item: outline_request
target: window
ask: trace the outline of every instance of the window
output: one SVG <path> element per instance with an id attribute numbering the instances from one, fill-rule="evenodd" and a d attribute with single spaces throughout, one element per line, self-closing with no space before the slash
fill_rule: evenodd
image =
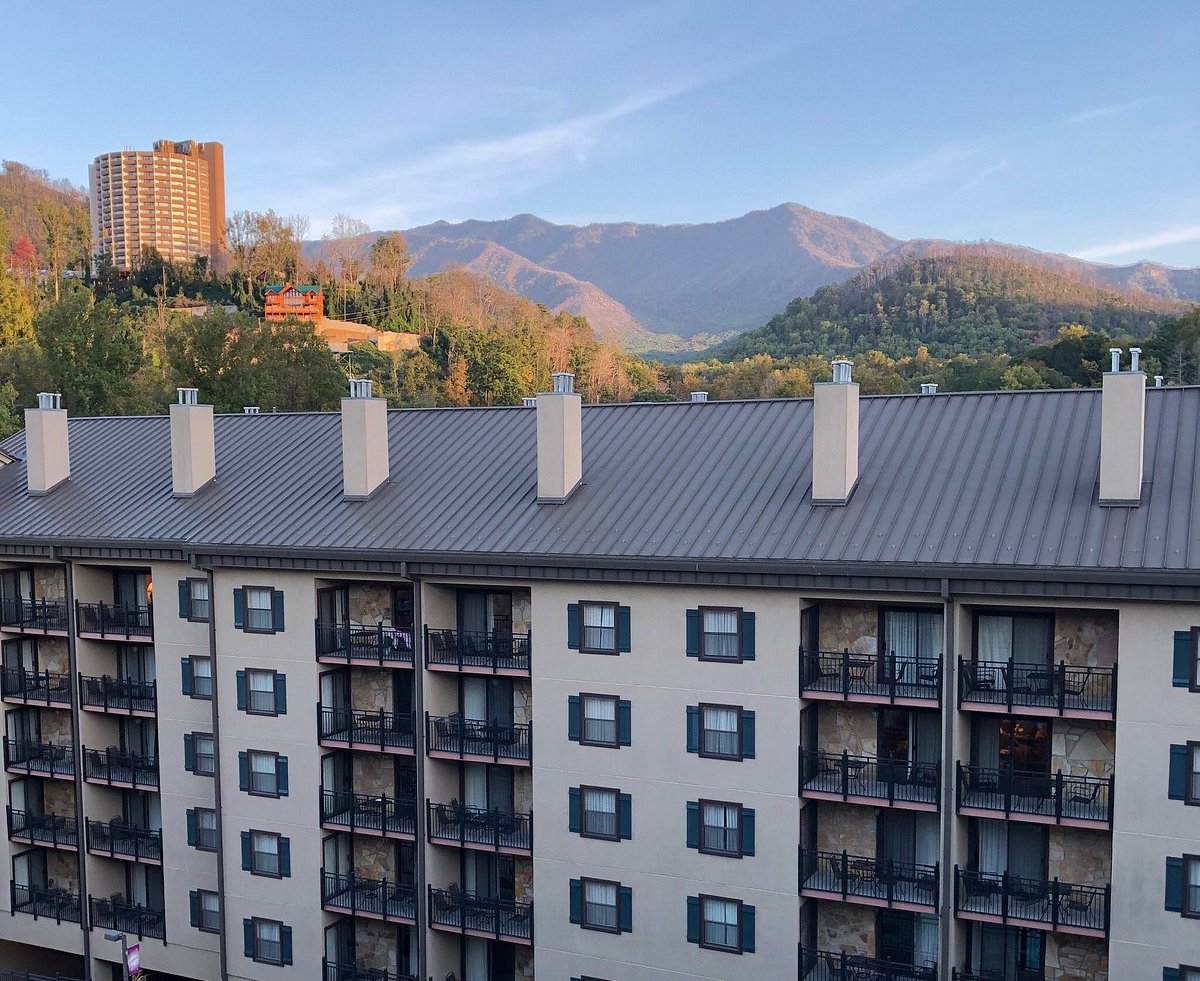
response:
<path id="1" fill-rule="evenodd" d="M 257 796 L 282 797 L 288 795 L 288 763 L 286 757 L 267 751 L 255 751 L 251 750 L 239 753 L 239 785 L 242 790 Z"/>
<path id="2" fill-rule="evenodd" d="M 238 709 L 255 715 L 280 715 L 286 713 L 286 677 L 274 670 L 249 669 L 236 672 L 237 702 Z"/>
<path id="3" fill-rule="evenodd" d="M 189 694 L 194 698 L 203 699 L 212 699 L 212 665 L 211 658 L 206 656 L 193 656 L 189 658 L 191 681 Z"/>
<path id="4" fill-rule="evenodd" d="M 184 734 L 184 761 L 186 769 L 198 775 L 212 776 L 215 772 L 215 753 L 213 737 L 210 733 L 193 733 Z"/>
<path id="5" fill-rule="evenodd" d="M 195 890 L 190 893 L 191 909 L 191 925 L 204 932 L 220 933 L 220 912 L 218 896 L 216 892 L 205 890 Z"/>
<path id="6" fill-rule="evenodd" d="M 1187 660 L 1187 687 L 1194 692 L 1200 692 L 1200 626 L 1194 626 L 1188 631 L 1182 633 L 1183 646 Z M 1177 650 L 1180 645 L 1180 635 L 1176 634 L 1176 644 Z"/>
<path id="7" fill-rule="evenodd" d="M 217 818 L 215 810 L 207 808 L 188 809 L 186 813 L 187 829 L 187 840 L 189 845 L 205 851 L 215 851 L 217 847 Z"/>
<path id="8" fill-rule="evenodd" d="M 699 808 L 701 820 L 699 849 L 703 852 L 726 855 L 741 855 L 741 825 L 742 805 L 711 801 L 699 801 Z"/>
<path id="9" fill-rule="evenodd" d="M 1184 855 L 1183 860 L 1183 905 L 1182 912 L 1183 916 L 1191 918 L 1200 918 L 1200 856 L 1194 855 Z"/>
<path id="10" fill-rule="evenodd" d="M 701 642 L 700 655 L 701 659 L 726 660 L 739 660 L 741 655 L 740 647 L 739 619 L 741 611 L 736 609 L 701 608 Z"/>
<path id="11" fill-rule="evenodd" d="M 179 611 L 180 617 L 194 622 L 208 622 L 210 615 L 210 608 L 209 585 L 206 578 L 189 578 L 179 581 Z"/>
<path id="12" fill-rule="evenodd" d="M 249 632 L 271 632 L 273 628 L 272 601 L 272 590 L 259 587 L 246 587 L 244 592 L 246 605 L 245 614 L 245 630 Z"/>
<path id="13" fill-rule="evenodd" d="M 1187 744 L 1187 783 L 1185 793 L 1185 802 L 1190 805 L 1200 805 L 1200 742 L 1190 741 Z"/>
<path id="14" fill-rule="evenodd" d="M 612 654 L 617 653 L 616 630 L 617 605 L 613 603 L 583 602 L 580 605 L 582 624 L 581 652 Z"/>
<path id="15" fill-rule="evenodd" d="M 729 706 L 700 705 L 701 729 L 700 755 L 721 758 L 741 758 L 740 722 L 740 713 L 737 708 Z"/>
<path id="16" fill-rule="evenodd" d="M 609 881 L 586 879 L 582 879 L 583 899 L 583 914 L 582 925 L 586 928 L 614 932 L 618 932 L 618 883 Z"/>
<path id="17" fill-rule="evenodd" d="M 245 955 L 256 961 L 279 965 L 292 964 L 292 929 L 278 921 L 261 919 L 256 917 L 243 920 L 245 935 Z"/>
<path id="18" fill-rule="evenodd" d="M 605 746 L 618 746 L 617 731 L 617 715 L 618 699 L 614 696 L 590 695 L 581 695 L 582 720 L 581 743 L 585 744 Z"/>
<path id="19" fill-rule="evenodd" d="M 290 840 L 276 833 L 253 831 L 241 832 L 242 862 L 243 869 L 257 875 L 276 877 L 290 876 Z"/>
<path id="20" fill-rule="evenodd" d="M 582 787 L 580 791 L 582 805 L 581 820 L 581 833 L 585 836 L 614 840 L 618 839 L 617 808 L 618 791 L 609 789 Z"/>
<path id="21" fill-rule="evenodd" d="M 701 896 L 701 946 L 724 950 L 741 951 L 740 934 L 741 906 L 740 901 L 715 897 Z"/>
<path id="22" fill-rule="evenodd" d="M 1180 981 L 1200 981 L 1200 968 L 1183 965 L 1179 969 L 1179 975 Z"/>

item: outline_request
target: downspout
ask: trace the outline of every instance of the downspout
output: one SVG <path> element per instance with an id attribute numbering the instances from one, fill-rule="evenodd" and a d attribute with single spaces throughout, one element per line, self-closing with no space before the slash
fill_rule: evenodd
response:
<path id="1" fill-rule="evenodd" d="M 954 805 L 956 786 L 954 738 L 957 721 L 957 624 L 954 619 L 955 605 L 951 598 L 949 578 L 941 579 L 941 596 L 943 603 L 943 630 L 944 634 L 942 684 L 942 759 L 941 776 L 942 788 L 940 806 L 942 835 L 941 840 L 941 871 L 939 885 L 939 941 L 938 974 L 940 981 L 950 981 L 952 974 L 952 945 L 954 922 L 954 855 L 953 842 L 957 812 Z"/>
<path id="2" fill-rule="evenodd" d="M 418 938 L 418 963 L 417 978 L 427 978 L 427 911 L 424 904 L 428 894 L 425 852 L 427 837 L 427 809 L 425 805 L 425 771 L 426 759 L 423 686 L 425 655 L 422 585 L 420 577 L 408 575 L 414 586 L 414 612 L 413 635 L 414 667 L 414 704 L 413 708 L 414 744 L 417 764 L 416 769 L 416 845 L 415 852 L 417 887 L 417 900 L 415 904 Z"/>
<path id="3" fill-rule="evenodd" d="M 214 572 L 211 567 L 203 570 L 206 574 L 209 594 L 208 647 L 212 677 L 211 720 L 214 749 L 214 806 L 217 816 L 218 833 L 216 837 L 217 889 L 219 900 L 218 906 L 220 919 L 219 946 L 220 978 L 224 981 L 228 980 L 227 958 L 227 928 L 224 859 L 224 842 L 225 822 L 222 810 L 221 779 L 221 750 L 219 734 L 219 692 L 216 643 L 216 613 L 218 606 L 216 600 Z"/>

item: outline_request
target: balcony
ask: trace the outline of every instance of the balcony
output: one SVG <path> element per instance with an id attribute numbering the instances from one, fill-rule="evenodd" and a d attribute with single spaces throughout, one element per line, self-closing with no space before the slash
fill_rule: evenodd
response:
<path id="1" fill-rule="evenodd" d="M 1111 827 L 1113 816 L 1113 779 L 1065 775 L 1060 771 L 1053 775 L 1002 769 L 984 768 L 957 762 L 957 807 L 962 816 L 995 817 L 999 814 L 1028 822 L 1084 827 Z"/>
<path id="2" fill-rule="evenodd" d="M 532 854 L 532 813 L 511 812 L 469 806 L 457 803 L 434 803 L 427 801 L 428 831 L 430 842 L 455 845 L 466 848 L 512 854 Z"/>
<path id="3" fill-rule="evenodd" d="M 992 971 L 981 968 L 982 973 L 952 968 L 952 981 L 1003 981 L 1007 978 L 1011 978 L 1015 981 L 1046 981 L 1044 973 L 1040 970 L 1015 968 L 1011 967 L 1007 968 L 1001 966 Z"/>
<path id="4" fill-rule="evenodd" d="M 70 708 L 72 695 L 69 675 L 44 671 L 29 671 L 19 668 L 4 668 L 0 673 L 0 696 L 7 702 L 30 705 Z"/>
<path id="5" fill-rule="evenodd" d="M 93 929 L 114 930 L 137 936 L 139 940 L 143 938 L 165 939 L 165 915 L 163 911 L 125 902 L 117 897 L 109 898 L 89 897 L 90 924 Z"/>
<path id="6" fill-rule="evenodd" d="M 317 661 L 324 663 L 376 666 L 399 665 L 411 665 L 414 660 L 414 655 L 411 631 L 382 625 L 372 626 L 343 623 L 322 623 L 318 621 L 316 625 L 316 643 Z"/>
<path id="7" fill-rule="evenodd" d="M 70 780 L 74 778 L 74 754 L 72 746 L 6 738 L 4 742 L 4 758 L 5 768 L 11 772 Z"/>
<path id="8" fill-rule="evenodd" d="M 25 885 L 10 880 L 10 890 L 11 908 L 13 912 L 31 915 L 36 919 L 43 918 L 76 923 L 81 923 L 81 906 L 79 894 L 66 889 Z"/>
<path id="9" fill-rule="evenodd" d="M 800 649 L 801 668 L 801 691 L 809 699 L 847 701 L 874 704 L 925 706 L 940 704 L 942 683 L 942 661 L 898 658 L 893 654 L 856 654 L 848 651 L 834 652 L 805 651 Z"/>
<path id="10" fill-rule="evenodd" d="M 1056 879 L 1048 881 L 1029 879 L 1005 873 L 987 873 L 955 867 L 955 910 L 963 918 L 988 922 L 1040 928 L 1102 938 L 1108 935 L 1110 888 L 1063 883 Z"/>
<path id="11" fill-rule="evenodd" d="M 128 859 L 149 864 L 162 865 L 162 831 L 132 827 L 117 821 L 108 822 L 87 820 L 87 849 L 89 853 L 113 858 Z"/>
<path id="12" fill-rule="evenodd" d="M 77 636 L 81 638 L 107 640 L 124 640 L 147 643 L 153 641 L 153 621 L 152 606 L 146 605 L 95 603 L 76 603 L 76 624 Z"/>
<path id="13" fill-rule="evenodd" d="M 812 799 L 838 800 L 875 805 L 879 800 L 900 808 L 933 811 L 938 810 L 940 798 L 940 763 L 931 762 L 892 760 L 815 751 L 800 750 L 800 796 Z"/>
<path id="14" fill-rule="evenodd" d="M 868 857 L 851 855 L 844 851 L 838 853 L 800 849 L 800 879 L 802 895 L 838 899 L 870 906 L 902 909 L 923 912 L 937 909 L 939 890 L 939 871 L 937 865 L 912 864 Z"/>
<path id="15" fill-rule="evenodd" d="M 370 968 L 361 966 L 333 963 L 323 958 L 322 965 L 322 981 L 418 981 L 414 975 L 404 974 L 399 974 L 383 968 Z M 5 980 L 0 976 L 0 981 Z"/>
<path id="16" fill-rule="evenodd" d="M 1048 714 L 1072 718 L 1110 720 L 1115 718 L 1117 667 L 1075 666 L 1064 663 L 1033 665 L 1004 661 L 970 660 L 959 658 L 959 705 L 965 710 L 1011 714 L 1014 708 L 1037 710 L 1033 714 Z"/>
<path id="17" fill-rule="evenodd" d="M 320 801 L 321 824 L 326 828 L 413 841 L 416 833 L 416 800 L 391 798 L 385 795 L 372 796 L 348 792 L 331 791 L 322 787 Z"/>
<path id="18" fill-rule="evenodd" d="M 448 716 L 432 716 L 425 714 L 427 751 L 430 757 L 501 763 L 525 764 L 531 761 L 532 724 L 509 724 L 465 719 L 456 713 Z"/>
<path id="19" fill-rule="evenodd" d="M 363 711 L 330 708 L 317 704 L 318 740 L 323 746 L 354 748 L 363 748 L 404 755 L 414 755 L 414 720 L 411 714 L 400 715 L 383 710 Z"/>
<path id="20" fill-rule="evenodd" d="M 530 634 L 492 631 L 472 631 L 426 628 L 426 663 L 430 670 L 477 674 L 520 676 L 530 676 Z"/>
<path id="21" fill-rule="evenodd" d="M 799 976 L 806 981 L 937 981 L 937 964 L 932 962 L 919 966 L 906 964 L 838 951 L 825 951 L 801 947 L 799 952 L 800 962 Z"/>
<path id="22" fill-rule="evenodd" d="M 78 838 L 77 827 L 74 815 L 63 815 L 31 812 L 15 809 L 9 805 L 6 809 L 8 835 L 11 840 L 68 851 L 78 851 Z"/>
<path id="23" fill-rule="evenodd" d="M 356 875 L 345 875 L 327 872 L 322 868 L 322 906 L 326 910 L 405 924 L 416 924 L 416 898 L 415 885 L 363 878 Z"/>
<path id="24" fill-rule="evenodd" d="M 79 678 L 80 699 L 81 707 L 86 710 L 118 715 L 148 717 L 155 717 L 157 710 L 156 681 L 138 681 L 120 678 L 85 676 L 81 674 Z"/>
<path id="25" fill-rule="evenodd" d="M 127 788 L 156 790 L 159 785 L 157 757 L 121 750 L 113 746 L 103 751 L 84 747 L 84 777 L 87 782 Z"/>
<path id="26" fill-rule="evenodd" d="M 56 601 L 18 597 L 2 597 L 0 601 L 0 629 L 39 635 L 67 636 L 68 630 L 66 604 L 62 601 Z"/>
<path id="27" fill-rule="evenodd" d="M 434 928 L 467 935 L 498 939 L 532 946 L 533 920 L 533 904 L 483 897 L 460 891 L 456 885 L 445 890 L 429 887 L 429 907 L 430 923 Z"/>

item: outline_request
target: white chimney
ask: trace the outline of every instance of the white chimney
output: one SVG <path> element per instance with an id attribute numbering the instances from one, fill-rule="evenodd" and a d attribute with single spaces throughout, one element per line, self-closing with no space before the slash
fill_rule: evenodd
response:
<path id="1" fill-rule="evenodd" d="M 1154 375 L 1155 388 L 1159 388 L 1163 387 L 1164 375 Z"/>
<path id="2" fill-rule="evenodd" d="M 260 414 L 260 406 L 245 406 L 243 409 L 244 414 L 247 415 Z"/>
<path id="3" fill-rule="evenodd" d="M 577 488 L 582 476 L 581 398 L 573 389 L 574 374 L 564 372 L 552 374 L 553 392 L 539 394 L 536 401 L 537 485 L 537 503 L 562 503 Z"/>
<path id="4" fill-rule="evenodd" d="M 833 382 L 814 384 L 813 429 L 813 475 L 812 498 L 814 503 L 841 505 L 847 502 L 858 477 L 859 425 L 859 386 L 851 380 L 852 361 L 841 359 L 833 361 Z"/>
<path id="5" fill-rule="evenodd" d="M 690 401 L 693 403 L 706 403 L 708 400 L 708 391 L 695 391 L 690 393 Z"/>
<path id="6" fill-rule="evenodd" d="M 933 395 L 937 393 L 937 383 L 921 383 L 921 395 Z"/>
<path id="7" fill-rule="evenodd" d="M 214 479 L 216 474 L 215 453 L 214 406 L 198 404 L 198 390 L 194 388 L 178 388 L 177 402 L 169 407 L 173 496 L 178 497 L 191 497 Z"/>
<path id="8" fill-rule="evenodd" d="M 536 407 L 537 403 L 537 398 L 533 396 L 522 397 L 522 406 L 527 408 L 532 407 Z"/>
<path id="9" fill-rule="evenodd" d="M 27 484 L 29 495 L 43 496 L 70 477 L 67 411 L 61 408 L 61 393 L 43 393 L 37 395 L 38 407 L 25 410 L 25 424 Z"/>
<path id="10" fill-rule="evenodd" d="M 372 383 L 370 379 L 351 379 L 349 383 L 350 396 L 341 401 L 341 424 L 344 498 L 348 500 L 364 500 L 389 479 L 389 454 L 387 410 L 386 400 L 372 397 Z"/>
<path id="11" fill-rule="evenodd" d="M 1099 503 L 1134 505 L 1140 502 L 1143 467 L 1145 404 L 1145 375 L 1140 370 L 1120 371 L 1120 348 L 1111 348 L 1112 371 L 1104 374 L 1102 385 L 1101 442 L 1100 454 Z M 1137 365 L 1140 350 L 1131 348 L 1132 365 Z"/>

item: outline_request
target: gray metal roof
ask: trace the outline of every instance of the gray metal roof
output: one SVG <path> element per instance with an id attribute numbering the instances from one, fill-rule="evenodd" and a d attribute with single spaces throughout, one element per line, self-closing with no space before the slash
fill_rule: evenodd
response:
<path id="1" fill-rule="evenodd" d="M 646 565 L 686 561 L 793 566 L 905 566 L 1197 573 L 1200 567 L 1200 388 L 1164 388 L 1147 392 L 1144 505 L 1136 508 L 1097 505 L 1101 394 L 1097 390 L 885 396 L 862 399 L 860 483 L 844 508 L 811 504 L 811 399 L 586 406 L 583 411 L 584 485 L 563 505 L 536 505 L 535 413 L 527 408 L 415 409 L 389 412 L 391 481 L 367 502 L 342 501 L 339 414 L 224 415 L 216 418 L 218 480 L 191 500 L 172 498 L 167 416 L 70 419 L 71 480 L 40 499 L 27 496 L 22 461 L 0 467 L 0 541 L 177 543 L 186 548 L 349 549 L 393 556 L 521 556 L 531 560 L 631 561 Z M 0 450 L 24 457 L 22 433 L 0 445 Z"/>

